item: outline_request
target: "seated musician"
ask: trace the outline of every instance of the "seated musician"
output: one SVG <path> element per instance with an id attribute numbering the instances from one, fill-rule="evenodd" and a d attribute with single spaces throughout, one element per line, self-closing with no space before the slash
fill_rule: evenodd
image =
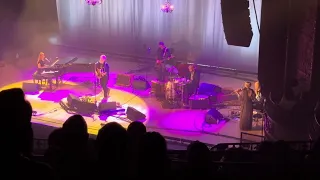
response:
<path id="1" fill-rule="evenodd" d="M 104 98 L 107 98 L 109 95 L 108 81 L 109 79 L 109 66 L 107 62 L 106 63 L 107 57 L 105 55 L 101 55 L 99 60 L 95 65 L 95 73 L 98 79 L 100 79 L 100 84 L 103 90 L 104 94 Z"/>
<path id="2" fill-rule="evenodd" d="M 191 65 L 188 67 L 189 71 L 188 82 L 187 86 L 188 96 L 189 97 L 194 94 L 196 94 L 199 87 L 200 81 L 200 72 L 196 69 L 195 65 Z"/>
<path id="3" fill-rule="evenodd" d="M 156 72 L 157 70 L 157 80 L 163 82 L 165 81 L 166 70 L 166 66 L 172 66 L 173 62 L 172 61 L 172 56 L 169 48 L 167 48 L 163 42 L 159 42 L 159 47 L 157 51 Z"/>
<path id="4" fill-rule="evenodd" d="M 259 81 L 257 81 L 256 83 L 255 81 L 254 87 L 255 97 L 253 105 L 253 108 L 259 110 L 263 110 L 264 97 L 263 99 L 261 92 L 261 87 Z"/>
<path id="5" fill-rule="evenodd" d="M 37 69 L 37 74 L 41 74 L 43 71 L 42 69 L 46 67 L 45 63 L 46 61 L 45 55 L 42 51 L 41 53 L 40 51 L 37 62 L 37 66 L 38 70 Z"/>

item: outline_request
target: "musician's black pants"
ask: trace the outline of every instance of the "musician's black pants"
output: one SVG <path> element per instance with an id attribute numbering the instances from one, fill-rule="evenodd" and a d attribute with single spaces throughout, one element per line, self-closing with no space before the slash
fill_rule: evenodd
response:
<path id="1" fill-rule="evenodd" d="M 198 86 L 192 83 L 190 84 L 188 84 L 187 87 L 188 96 L 189 98 L 192 94 L 193 95 L 197 93 Z"/>
<path id="2" fill-rule="evenodd" d="M 108 79 L 105 77 L 104 77 L 100 79 L 100 84 L 102 88 L 104 93 L 104 97 L 107 98 L 109 95 L 109 91 L 110 91 L 107 85 L 108 85 Z"/>
<path id="3" fill-rule="evenodd" d="M 186 87 L 186 89 L 183 95 L 183 103 L 188 104 L 189 102 L 189 98 L 193 95 L 197 93 L 198 86 L 193 84 L 187 84 Z"/>
<path id="4" fill-rule="evenodd" d="M 166 72 L 165 69 L 165 65 L 163 64 L 160 65 L 159 64 L 157 68 L 156 66 L 157 76 L 157 80 L 163 82 L 165 81 L 165 76 Z"/>

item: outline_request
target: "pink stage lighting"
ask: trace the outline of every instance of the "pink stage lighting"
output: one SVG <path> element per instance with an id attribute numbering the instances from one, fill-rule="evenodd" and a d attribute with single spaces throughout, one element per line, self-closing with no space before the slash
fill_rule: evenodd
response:
<path id="1" fill-rule="evenodd" d="M 173 12 L 174 8 L 174 6 L 167 1 L 161 6 L 161 11 L 165 13 L 169 13 Z"/>
<path id="2" fill-rule="evenodd" d="M 85 0 L 88 5 L 90 5 L 94 6 L 98 4 L 101 4 L 102 2 L 102 0 Z"/>

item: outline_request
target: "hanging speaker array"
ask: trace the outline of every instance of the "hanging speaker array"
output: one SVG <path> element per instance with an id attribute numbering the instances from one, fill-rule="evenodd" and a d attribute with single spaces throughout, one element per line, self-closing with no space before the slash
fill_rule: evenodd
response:
<path id="1" fill-rule="evenodd" d="M 222 16 L 223 23 L 226 41 L 230 45 L 245 47 L 249 47 L 251 43 L 253 35 L 250 19 L 249 2 L 248 0 L 221 0 L 221 4 Z"/>

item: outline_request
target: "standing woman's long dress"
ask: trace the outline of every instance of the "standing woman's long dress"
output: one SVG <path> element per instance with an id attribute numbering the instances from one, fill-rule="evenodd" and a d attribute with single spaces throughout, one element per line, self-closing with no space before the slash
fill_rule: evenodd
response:
<path id="1" fill-rule="evenodd" d="M 247 131 L 252 129 L 252 125 L 253 107 L 253 99 L 255 98 L 255 94 L 253 90 L 249 88 L 244 88 L 241 93 L 239 98 L 240 98 L 241 103 L 240 112 L 240 130 L 242 130 Z"/>

